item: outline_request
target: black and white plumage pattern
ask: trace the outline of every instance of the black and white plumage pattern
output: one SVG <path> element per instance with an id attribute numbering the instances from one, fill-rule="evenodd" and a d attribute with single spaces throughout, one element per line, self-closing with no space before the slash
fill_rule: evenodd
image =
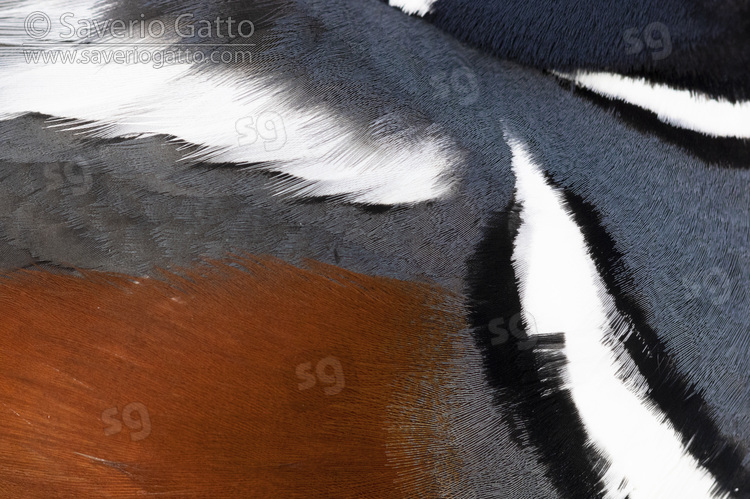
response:
<path id="1" fill-rule="evenodd" d="M 417 17 L 409 17 L 381 2 L 75 2 L 80 17 L 171 20 L 186 12 L 198 18 L 248 18 L 255 23 L 253 63 L 197 65 L 27 64 L 18 45 L 26 43 L 21 26 L 28 11 L 60 12 L 60 2 L 1 2 L 0 101 L 0 246 L 5 270 L 37 262 L 140 274 L 234 252 L 271 253 L 293 262 L 308 257 L 365 273 L 436 282 L 463 295 L 473 311 L 473 333 L 499 418 L 496 434 L 515 436 L 489 442 L 497 454 L 514 454 L 519 462 L 533 463 L 534 485 L 506 476 L 498 497 L 747 497 L 750 436 L 748 262 L 747 82 L 743 77 L 748 55 L 742 3 L 728 3 L 713 16 L 691 4 L 629 6 L 627 17 L 614 2 L 577 7 L 538 4 L 534 10 L 508 2 L 390 2 Z M 730 140 L 732 156 L 720 144 L 710 157 L 677 139 L 666 140 L 632 113 L 604 111 L 599 97 L 653 111 L 653 89 L 641 86 L 642 99 L 631 99 L 603 84 L 622 78 L 646 78 L 718 101 L 736 118 L 672 119 L 667 111 L 653 113 L 671 135 L 697 134 L 709 144 Z M 670 29 L 673 54 L 657 64 L 646 50 L 632 61 L 622 45 L 624 29 L 660 20 L 667 8 L 675 13 Z M 528 337 L 493 345 L 492 319 L 521 315 Z M 617 359 L 575 348 L 570 322 L 578 305 L 588 334 L 609 328 L 603 337 L 587 337 L 588 345 Z M 208 40 L 136 39 L 146 52 L 181 45 L 226 42 L 214 37 Z M 92 39 L 70 44 L 77 50 L 117 51 L 120 41 Z M 599 399 L 584 404 L 580 390 L 590 376 L 597 376 Z M 274 141 L 252 135 L 264 115 L 275 125 Z M 535 216 L 529 213 L 546 195 L 559 200 Z M 663 429 L 667 443 L 655 445 L 647 426 Z M 633 414 L 617 406 L 610 387 L 620 390 Z M 570 256 L 554 243 L 581 239 Z M 667 454 L 672 447 L 685 467 L 671 466 Z M 643 432 L 623 441 L 624 428 Z M 618 425 L 604 410 L 624 418 Z M 577 257 L 587 274 L 571 263 Z M 624 76 L 601 76 L 606 69 Z M 572 302 L 556 312 L 564 297 Z"/>

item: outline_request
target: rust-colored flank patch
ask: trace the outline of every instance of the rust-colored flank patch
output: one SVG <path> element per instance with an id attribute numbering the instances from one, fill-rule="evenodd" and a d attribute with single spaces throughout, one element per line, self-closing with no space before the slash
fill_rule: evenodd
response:
<path id="1" fill-rule="evenodd" d="M 456 299 L 427 285 L 361 275 L 313 262 L 302 269 L 268 258 L 241 258 L 155 279 L 87 272 L 82 277 L 37 271 L 22 271 L 0 281 L 0 481 L 6 495 L 16 497 L 117 497 L 147 494 L 206 497 L 433 497 L 440 493 L 440 483 L 461 470 L 439 416 L 461 347 L 456 339 L 464 324 Z"/>

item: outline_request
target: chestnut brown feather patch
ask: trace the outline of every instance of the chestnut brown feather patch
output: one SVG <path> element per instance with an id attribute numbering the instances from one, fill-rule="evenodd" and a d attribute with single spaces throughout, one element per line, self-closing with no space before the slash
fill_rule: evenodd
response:
<path id="1" fill-rule="evenodd" d="M 442 417 L 445 394 L 462 348 L 456 338 L 465 324 L 455 298 L 427 285 L 361 275 L 311 261 L 303 270 L 274 259 L 235 259 L 231 265 L 215 263 L 161 279 L 136 278 L 85 271 L 82 277 L 35 271 L 18 272 L 0 281 L 0 484 L 10 496 L 118 497 L 145 494 L 215 497 L 435 497 L 461 466 Z"/>

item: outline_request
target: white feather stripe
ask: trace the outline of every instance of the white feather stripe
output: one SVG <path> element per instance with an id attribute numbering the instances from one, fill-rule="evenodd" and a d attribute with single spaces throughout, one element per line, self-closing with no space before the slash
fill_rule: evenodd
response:
<path id="1" fill-rule="evenodd" d="M 389 0 L 389 5 L 397 7 L 408 14 L 415 14 L 419 16 L 423 16 L 429 12 L 436 0 Z"/>
<path id="2" fill-rule="evenodd" d="M 514 139 L 509 141 L 512 152 L 512 165 L 516 178 L 517 199 L 521 205 L 521 222 L 515 243 L 513 262 L 520 284 L 521 303 L 527 319 L 534 318 L 535 327 L 529 334 L 564 333 L 566 364 L 564 379 L 591 442 L 611 463 L 604 478 L 608 498 L 714 498 L 715 480 L 684 448 L 678 435 L 661 412 L 648 398 L 646 381 L 628 365 L 627 353 L 614 351 L 608 316 L 617 312 L 590 255 L 582 233 L 569 214 L 561 194 L 548 185 L 523 143 Z M 619 376 L 624 370 L 631 378 L 624 382 Z"/>
<path id="3" fill-rule="evenodd" d="M 260 75 L 254 78 L 233 75 L 228 66 L 216 65 L 199 72 L 190 64 L 175 64 L 157 68 L 150 64 L 16 64 L 0 75 L 0 117 L 5 120 L 31 111 L 81 121 L 80 132 L 99 137 L 119 137 L 143 134 L 168 134 L 203 148 L 196 154 L 207 162 L 264 163 L 266 168 L 296 176 L 300 181 L 289 190 L 300 195 L 340 195 L 353 202 L 385 204 L 407 204 L 442 198 L 450 194 L 451 182 L 449 174 L 463 158 L 455 142 L 433 125 L 405 134 L 374 133 L 367 125 L 356 124 L 321 106 L 306 111 L 291 101 L 288 88 Z M 75 50 L 118 51 L 119 43 L 103 42 Z M 157 52 L 163 48 L 151 46 L 158 41 L 146 39 L 135 47 L 145 52 Z"/>
<path id="4" fill-rule="evenodd" d="M 642 78 L 635 78 L 609 73 L 587 72 L 578 72 L 574 74 L 556 73 L 557 76 L 574 82 L 578 85 L 602 95 L 629 103 L 654 112 L 661 121 L 679 127 L 718 137 L 750 138 L 750 102 L 744 101 L 733 103 L 726 100 L 713 98 L 691 90 L 679 90 L 660 84 L 653 84 Z"/>

